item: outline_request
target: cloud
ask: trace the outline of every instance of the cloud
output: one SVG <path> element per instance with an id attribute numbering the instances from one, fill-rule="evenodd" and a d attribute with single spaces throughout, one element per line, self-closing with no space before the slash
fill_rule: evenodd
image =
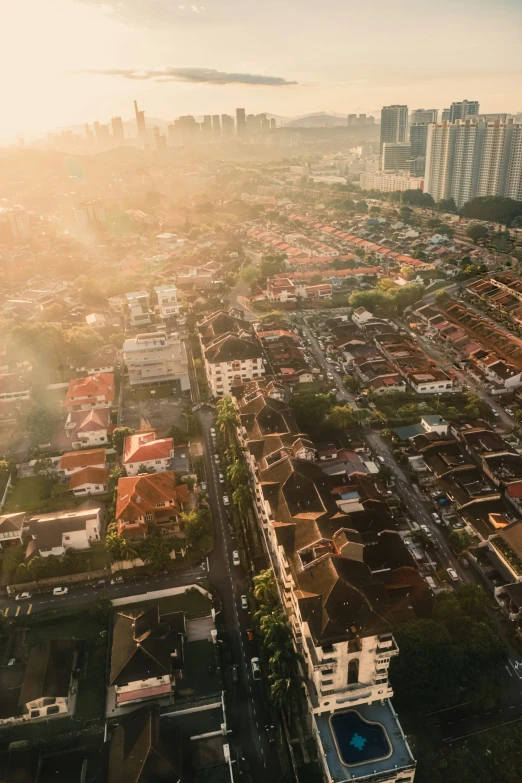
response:
<path id="1" fill-rule="evenodd" d="M 245 84 L 271 86 L 281 86 L 296 85 L 297 81 L 289 81 L 281 77 L 241 73 L 232 73 L 224 72 L 213 69 L 193 67 L 179 68 L 168 66 L 160 68 L 140 69 L 113 69 L 89 70 L 88 73 L 110 76 L 116 76 L 131 80 L 142 81 L 152 80 L 158 82 L 172 81 L 194 83 L 223 85 L 230 84 Z"/>

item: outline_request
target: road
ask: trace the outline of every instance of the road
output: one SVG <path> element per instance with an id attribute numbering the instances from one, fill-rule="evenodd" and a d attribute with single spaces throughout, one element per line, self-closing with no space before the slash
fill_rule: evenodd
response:
<path id="1" fill-rule="evenodd" d="M 208 498 L 214 524 L 214 549 L 209 558 L 209 580 L 220 596 L 222 604 L 222 612 L 217 618 L 218 632 L 226 637 L 231 656 L 230 666 L 237 664 L 239 668 L 239 681 L 235 686 L 240 712 L 237 735 L 233 737 L 234 742 L 239 741 L 241 752 L 247 763 L 252 780 L 260 783 L 269 780 L 278 781 L 282 779 L 281 767 L 276 753 L 265 728 L 271 722 L 265 700 L 262 684 L 252 679 L 251 658 L 258 655 L 255 645 L 248 642 L 246 631 L 252 624 L 251 615 L 241 608 L 240 597 L 248 591 L 248 580 L 244 564 L 238 567 L 232 564 L 232 552 L 238 544 L 230 535 L 225 507 L 222 502 L 223 490 L 218 478 L 218 470 L 212 458 L 213 449 L 210 429 L 213 420 L 210 412 L 202 411 L 198 414 L 202 429 L 202 440 L 207 478 Z"/>

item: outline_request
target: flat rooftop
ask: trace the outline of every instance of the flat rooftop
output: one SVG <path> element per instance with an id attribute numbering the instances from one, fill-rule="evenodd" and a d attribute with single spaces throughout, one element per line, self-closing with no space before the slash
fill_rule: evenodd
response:
<path id="1" fill-rule="evenodd" d="M 353 707 L 346 706 L 346 712 L 354 711 L 366 722 L 380 724 L 387 736 L 391 751 L 387 758 L 366 761 L 352 765 L 347 765 L 342 761 L 330 723 L 331 713 L 326 713 L 314 716 L 331 778 L 339 783 L 345 783 L 345 781 L 362 780 L 371 776 L 415 767 L 415 762 L 396 715 L 390 701 L 386 699 L 384 703 L 376 702 L 371 705 L 366 704 Z M 347 742 L 351 741 L 346 737 Z"/>

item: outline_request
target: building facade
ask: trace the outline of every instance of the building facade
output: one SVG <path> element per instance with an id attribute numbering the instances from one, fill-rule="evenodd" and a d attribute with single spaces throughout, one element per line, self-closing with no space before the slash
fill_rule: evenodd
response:
<path id="1" fill-rule="evenodd" d="M 188 372 L 188 362 L 185 345 L 176 332 L 169 335 L 159 332 L 139 334 L 135 337 L 126 339 L 123 346 L 124 361 L 127 368 L 130 386 L 167 382 L 174 383 L 180 393 L 190 390 L 190 382 Z"/>

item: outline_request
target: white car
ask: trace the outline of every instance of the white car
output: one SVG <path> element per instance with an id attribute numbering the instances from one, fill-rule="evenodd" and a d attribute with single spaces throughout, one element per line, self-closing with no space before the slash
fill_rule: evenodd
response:
<path id="1" fill-rule="evenodd" d="M 223 502 L 225 506 L 229 506 L 230 505 L 230 501 L 227 495 L 223 495 Z"/>
<path id="2" fill-rule="evenodd" d="M 220 457 L 218 453 L 215 453 L 214 456 L 214 460 L 217 465 L 219 465 L 220 461 Z"/>
<path id="3" fill-rule="evenodd" d="M 224 482 L 224 475 L 221 473 L 218 474 L 219 482 L 223 484 Z"/>
<path id="4" fill-rule="evenodd" d="M 330 380 L 334 380 L 334 377 L 332 373 L 328 372 L 327 374 L 327 378 Z"/>
<path id="5" fill-rule="evenodd" d="M 69 588 L 65 587 L 57 587 L 53 589 L 53 596 L 63 596 L 69 593 Z"/>
<path id="6" fill-rule="evenodd" d="M 124 582 L 124 578 L 121 576 L 117 576 L 112 579 L 111 579 L 110 583 L 111 585 L 120 584 Z"/>
<path id="7" fill-rule="evenodd" d="M 27 600 L 31 598 L 31 593 L 29 592 L 21 592 L 15 596 L 15 601 L 20 601 Z"/>
<path id="8" fill-rule="evenodd" d="M 216 437 L 216 431 L 214 427 L 211 427 L 210 430 L 211 435 L 213 438 Z"/>
<path id="9" fill-rule="evenodd" d="M 457 582 L 459 581 L 459 577 L 455 570 L 452 568 L 447 568 L 447 571 L 448 575 L 453 582 Z"/>
<path id="10" fill-rule="evenodd" d="M 240 564 L 240 559 L 238 550 L 234 550 L 232 554 L 233 565 L 235 566 L 239 566 Z"/>
<path id="11" fill-rule="evenodd" d="M 251 662 L 252 672 L 254 680 L 260 680 L 261 678 L 261 671 L 259 663 L 259 659 L 260 658 L 256 657 L 251 659 Z"/>
<path id="12" fill-rule="evenodd" d="M 334 363 L 332 359 L 328 357 L 327 360 L 326 358 L 327 363 L 332 364 Z"/>
<path id="13" fill-rule="evenodd" d="M 247 597 L 246 595 L 242 595 L 240 599 L 241 601 L 241 605 L 242 609 L 247 610 L 248 608 L 248 602 Z"/>

